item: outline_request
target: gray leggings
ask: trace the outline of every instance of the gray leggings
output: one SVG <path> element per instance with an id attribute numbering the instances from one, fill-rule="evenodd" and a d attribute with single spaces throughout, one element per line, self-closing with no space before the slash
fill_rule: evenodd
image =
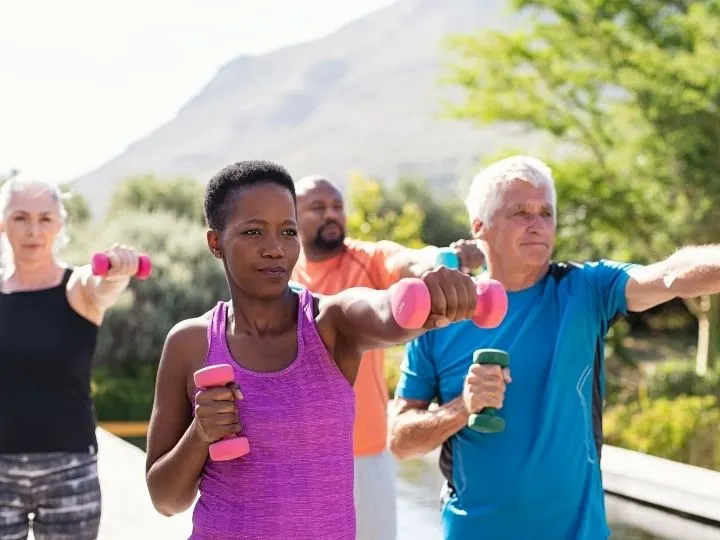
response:
<path id="1" fill-rule="evenodd" d="M 31 526 L 36 540 L 96 540 L 98 533 L 101 511 L 101 494 L 97 471 L 97 455 L 89 453 L 61 453 L 0 454 L 0 540 L 26 540 Z"/>

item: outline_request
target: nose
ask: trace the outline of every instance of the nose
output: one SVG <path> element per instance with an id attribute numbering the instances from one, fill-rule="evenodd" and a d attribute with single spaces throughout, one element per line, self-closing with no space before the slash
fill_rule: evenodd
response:
<path id="1" fill-rule="evenodd" d="M 278 238 L 274 235 L 270 235 L 262 245 L 261 254 L 264 258 L 276 259 L 280 259 L 284 257 L 284 250 L 280 238 Z"/>
<path id="2" fill-rule="evenodd" d="M 529 218 L 528 227 L 528 231 L 534 234 L 540 234 L 544 232 L 547 227 L 546 220 L 541 215 L 535 214 Z"/>
<path id="3" fill-rule="evenodd" d="M 41 229 L 40 223 L 36 221 L 32 220 L 31 219 L 29 224 L 28 231 L 28 232 L 31 237 L 36 235 L 40 233 Z"/>
<path id="4" fill-rule="evenodd" d="M 327 207 L 325 213 L 325 217 L 324 215 L 326 221 L 332 220 L 341 223 L 342 219 L 341 211 L 334 207 Z"/>

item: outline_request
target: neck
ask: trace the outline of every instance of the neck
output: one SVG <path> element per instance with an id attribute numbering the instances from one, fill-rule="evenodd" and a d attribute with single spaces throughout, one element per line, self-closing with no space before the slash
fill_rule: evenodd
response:
<path id="1" fill-rule="evenodd" d="M 245 334 L 259 336 L 266 334 L 280 334 L 287 330 L 289 326 L 294 325 L 297 317 L 297 298 L 288 287 L 280 297 L 269 299 L 260 299 L 250 296 L 236 288 L 231 288 L 232 305 L 229 315 L 229 320 L 231 324 L 231 332 L 235 334 Z"/>
<path id="2" fill-rule="evenodd" d="M 344 244 L 340 244 L 337 248 L 331 250 L 321 249 L 313 245 L 303 246 L 303 252 L 307 261 L 318 262 L 326 261 L 333 258 L 341 254 L 344 250 Z"/>
<path id="3" fill-rule="evenodd" d="M 31 288 L 43 286 L 49 284 L 57 279 L 57 271 L 61 268 L 51 256 L 50 258 L 36 261 L 27 261 L 17 260 L 13 262 L 8 276 L 6 276 L 6 281 L 11 276 L 13 280 L 18 286 Z"/>
<path id="4" fill-rule="evenodd" d="M 508 292 L 517 292 L 528 288 L 536 284 L 544 277 L 548 270 L 549 263 L 539 266 L 521 265 L 523 266 L 505 264 L 500 258 L 490 256 L 487 262 L 489 277 L 500 281 Z"/>

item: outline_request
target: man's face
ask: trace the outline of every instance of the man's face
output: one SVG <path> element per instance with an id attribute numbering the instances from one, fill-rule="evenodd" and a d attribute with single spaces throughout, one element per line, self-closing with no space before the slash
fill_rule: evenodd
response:
<path id="1" fill-rule="evenodd" d="M 538 188 L 527 182 L 517 180 L 501 188 L 497 207 L 493 210 L 490 226 L 482 227 L 478 233 L 487 243 L 490 251 L 497 253 L 506 264 L 529 266 L 542 266 L 547 264 L 551 257 L 554 245 L 555 232 L 554 211 L 551 192 L 544 188 Z"/>
<path id="2" fill-rule="evenodd" d="M 298 218 L 300 235 L 304 245 L 309 246 L 321 251 L 334 251 L 344 244 L 346 219 L 342 196 L 331 184 L 325 181 L 318 181 L 307 189 L 298 193 Z"/>

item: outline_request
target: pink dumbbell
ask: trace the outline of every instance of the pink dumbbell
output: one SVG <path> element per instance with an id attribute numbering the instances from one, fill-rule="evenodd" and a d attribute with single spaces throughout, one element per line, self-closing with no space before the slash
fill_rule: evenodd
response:
<path id="1" fill-rule="evenodd" d="M 393 285 L 391 295 L 391 304 L 393 316 L 398 325 L 406 329 L 419 329 L 424 325 L 430 314 L 431 308 L 431 300 L 428 288 L 422 280 L 417 278 L 405 278 Z M 507 313 L 508 301 L 506 292 L 502 284 L 496 280 L 490 279 L 476 280 L 477 301 L 474 315 L 471 320 L 480 328 L 495 328 L 501 323 Z"/>
<path id="2" fill-rule="evenodd" d="M 93 275 L 99 276 L 103 276 L 107 274 L 111 265 L 108 257 L 104 252 L 99 252 L 94 254 L 91 260 L 91 266 Z M 138 268 L 135 277 L 142 280 L 149 278 L 152 271 L 151 261 L 147 255 L 140 255 L 138 263 Z"/>
<path id="3" fill-rule="evenodd" d="M 231 435 L 209 445 L 209 455 L 213 461 L 223 461 L 230 460 L 241 457 L 249 452 L 249 443 L 247 438 Z M 228 364 L 220 364 L 202 368 L 194 373 L 194 382 L 196 387 L 202 389 L 223 386 L 234 380 L 234 374 L 232 366 Z"/>

